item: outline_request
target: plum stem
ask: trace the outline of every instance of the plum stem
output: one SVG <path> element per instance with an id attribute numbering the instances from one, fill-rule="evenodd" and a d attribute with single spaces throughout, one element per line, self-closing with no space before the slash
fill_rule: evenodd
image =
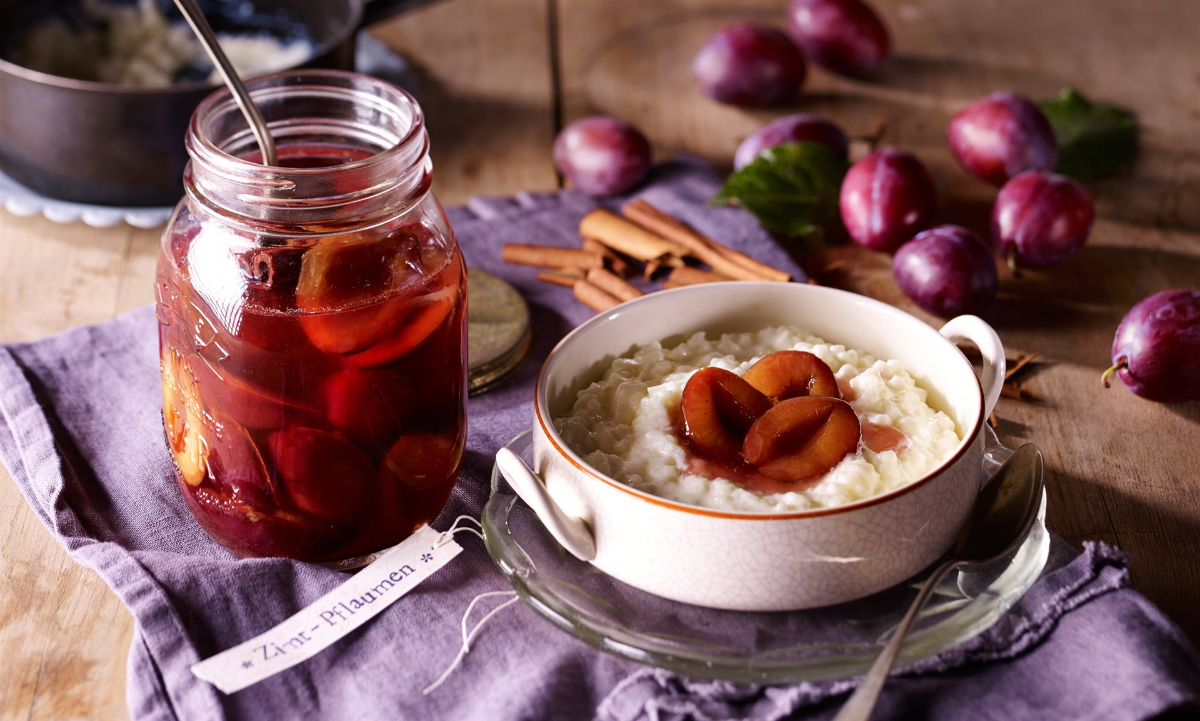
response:
<path id="1" fill-rule="evenodd" d="M 882 117 L 877 117 L 872 132 L 865 138 L 869 144 L 871 151 L 876 150 L 882 142 L 887 130 L 887 121 Z"/>
<path id="2" fill-rule="evenodd" d="M 1110 377 L 1119 370 L 1128 368 L 1128 364 L 1127 360 L 1123 359 L 1121 361 L 1107 369 L 1102 375 L 1101 381 L 1104 388 L 1110 388 Z"/>
<path id="3" fill-rule="evenodd" d="M 1016 246 L 1014 245 L 1009 247 L 1006 257 L 1006 263 L 1014 278 L 1018 278 L 1022 277 L 1021 272 L 1017 266 L 1016 257 Z"/>

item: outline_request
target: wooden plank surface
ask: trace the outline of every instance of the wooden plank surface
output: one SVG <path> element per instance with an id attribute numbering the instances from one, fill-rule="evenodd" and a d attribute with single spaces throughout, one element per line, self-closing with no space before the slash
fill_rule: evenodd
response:
<path id="1" fill-rule="evenodd" d="M 471 196 L 509 194 L 520 189 L 535 191 L 554 190 L 559 182 L 547 155 L 555 134 L 548 7 L 545 0 L 506 0 L 499 2 L 456 0 L 424 7 L 413 14 L 374 29 L 372 34 L 406 56 L 414 66 L 416 85 L 414 91 L 426 115 L 432 146 L 436 194 L 444 206 L 462 204 Z"/>
<path id="2" fill-rule="evenodd" d="M 963 223 L 985 234 L 994 189 L 968 176 L 950 158 L 944 128 L 957 108 L 990 91 L 1007 90 L 1045 98 L 1072 84 L 1094 98 L 1134 109 L 1142 126 L 1140 155 L 1131 173 L 1091 185 L 1099 218 L 1087 248 L 1064 266 L 1016 280 L 1003 271 L 1000 298 L 986 314 L 1012 352 L 1037 352 L 1046 360 L 1031 371 L 1026 387 L 1037 401 L 1000 400 L 1001 437 L 1011 444 L 1034 440 L 1048 456 L 1049 526 L 1072 543 L 1102 539 L 1129 552 L 1135 585 L 1186 630 L 1194 642 L 1200 635 L 1200 486 L 1193 469 L 1200 465 L 1200 404 L 1167 407 L 1138 399 L 1120 386 L 1102 392 L 1099 381 L 1118 322 L 1135 301 L 1158 290 L 1200 285 L 1200 56 L 1195 55 L 1195 28 L 1200 27 L 1200 3 L 1131 4 L 1117 0 L 997 0 L 964 3 L 957 0 L 875 0 L 894 38 L 895 55 L 873 82 L 848 80 L 811 68 L 805 94 L 789 111 L 812 112 L 832 118 L 851 135 L 868 135 L 880 121 L 887 123 L 884 141 L 915 153 L 928 165 L 940 189 L 939 221 Z M 663 156 L 686 150 L 727 169 L 739 140 L 784 110 L 748 111 L 714 104 L 695 91 L 690 76 L 690 59 L 711 32 L 738 17 L 781 24 L 780 2 L 752 0 L 733 8 L 726 2 L 571 0 L 558 3 L 559 61 L 564 121 L 591 114 L 615 114 L 643 128 Z M 821 281 L 886 300 L 937 324 L 901 295 L 890 275 L 890 258 L 850 246 L 797 257 L 814 273 L 835 263 L 842 269 L 821 276 Z"/>
<path id="3" fill-rule="evenodd" d="M 983 228 L 993 191 L 956 168 L 945 147 L 944 128 L 955 108 L 986 92 L 1003 88 L 1044 97 L 1071 83 L 1093 97 L 1135 109 L 1143 128 L 1141 153 L 1132 173 L 1091 185 L 1100 218 L 1088 247 L 1065 267 L 1016 280 L 1003 275 L 1001 297 L 987 316 L 1013 351 L 1037 351 L 1045 358 L 1025 383 L 1037 402 L 1000 401 L 1001 435 L 1011 443 L 1034 440 L 1046 451 L 1050 469 L 1050 527 L 1069 540 L 1103 539 L 1130 552 L 1135 584 L 1200 643 L 1200 485 L 1191 469 L 1200 465 L 1200 407 L 1165 407 L 1140 400 L 1119 387 L 1101 393 L 1098 380 L 1116 324 L 1131 304 L 1151 291 L 1200 283 L 1200 63 L 1194 51 L 1194 29 L 1200 26 L 1200 5 L 1186 0 L 1134 3 L 1111 0 L 975 0 L 875 0 L 894 35 L 896 54 L 875 82 L 849 81 L 813 69 L 797 110 L 827 115 L 854 136 L 869 133 L 881 119 L 888 124 L 885 140 L 916 153 L 929 165 L 941 189 L 941 219 Z M 471 195 L 549 189 L 557 185 L 548 150 L 557 124 L 591 113 L 610 113 L 639 124 L 651 138 L 659 157 L 691 151 L 725 168 L 739 140 L 782 110 L 749 112 L 715 105 L 693 90 L 690 59 L 709 32 L 736 18 L 780 22 L 781 1 L 614 0 L 449 0 L 375 29 L 374 34 L 413 58 L 432 136 L 437 191 L 444 204 L 460 203 Z M 95 575 L 76 566 L 47 533 L 6 475 L 0 472 L 0 719 L 123 718 L 125 661 L 133 623 L 114 596 Z M 0 341 L 32 339 L 75 325 L 98 322 L 150 300 L 158 232 L 55 224 L 0 212 Z M 913 309 L 896 291 L 885 257 L 844 247 L 800 258 L 814 273 L 842 261 L 840 269 L 819 275 L 824 283 L 846 287 Z"/>
<path id="4" fill-rule="evenodd" d="M 0 654 L 0 719 L 119 718 L 127 714 L 124 695 L 125 664 L 134 624 L 130 614 L 97 575 L 73 562 L 33 513 L 5 470 L 0 466 Z M 29 340 L 81 324 L 100 322 L 152 299 L 153 266 L 159 232 L 122 227 L 98 231 L 82 224 L 58 225 L 42 218 L 19 219 L 0 209 L 0 341 Z"/>
<path id="5" fill-rule="evenodd" d="M 547 153 L 555 132 L 548 27 L 548 8 L 545 0 L 456 0 L 430 6 L 372 30 L 380 39 L 403 51 L 417 65 L 418 95 L 428 119 L 433 147 L 436 192 L 443 204 L 457 204 L 476 194 L 504 195 L 519 189 L 552 190 L 558 183 Z M 98 576 L 74 563 L 39 522 L 4 469 L 0 466 L 0 719 L 127 719 L 125 697 L 126 660 L 133 629 L 133 619 Z M 127 227 L 98 230 L 81 224 L 59 225 L 42 218 L 19 218 L 0 209 L 0 342 L 35 339 L 80 324 L 97 323 L 151 300 L 159 230 L 138 230 Z"/>

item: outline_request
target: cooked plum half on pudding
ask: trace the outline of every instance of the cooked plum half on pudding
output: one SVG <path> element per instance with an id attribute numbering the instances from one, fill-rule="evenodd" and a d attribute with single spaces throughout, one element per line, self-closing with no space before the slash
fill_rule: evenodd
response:
<path id="1" fill-rule="evenodd" d="M 728 464 L 750 464 L 763 476 L 778 481 L 800 483 L 824 474 L 856 450 L 861 436 L 859 419 L 849 404 L 841 400 L 838 382 L 829 366 L 814 354 L 802 351 L 780 351 L 764 356 L 741 376 L 715 366 L 702 369 L 693 374 L 683 391 L 680 405 L 684 436 L 691 450 L 702 459 Z"/>
<path id="2" fill-rule="evenodd" d="M 856 450 L 860 436 L 859 419 L 849 404 L 839 399 L 819 396 L 809 396 L 784 400 L 762 416 L 747 432 L 742 450 L 746 460 L 762 474 L 775 480 L 801 482 L 823 475 Z"/>
<path id="3" fill-rule="evenodd" d="M 771 400 L 733 372 L 711 366 L 695 373 L 684 388 L 681 400 L 681 411 L 684 435 L 694 452 L 707 459 L 731 463 L 737 460 L 745 434 L 758 418 L 771 408 Z"/>
<path id="4" fill-rule="evenodd" d="M 839 386 L 834 374 L 827 364 L 814 354 L 803 351 L 779 351 L 765 356 L 751 367 L 743 377 L 745 381 L 775 402 L 801 396 L 826 396 L 834 398 L 840 398 Z"/>
<path id="5" fill-rule="evenodd" d="M 700 331 L 672 344 L 651 341 L 614 360 L 600 378 L 575 393 L 574 404 L 552 420 L 561 440 L 589 466 L 634 489 L 678 503 L 730 512 L 795 512 L 846 505 L 884 494 L 923 478 L 953 458 L 962 441 L 955 420 L 929 403 L 929 391 L 896 359 L 876 357 L 863 350 L 827 340 L 798 327 L 782 325 L 716 335 Z"/>

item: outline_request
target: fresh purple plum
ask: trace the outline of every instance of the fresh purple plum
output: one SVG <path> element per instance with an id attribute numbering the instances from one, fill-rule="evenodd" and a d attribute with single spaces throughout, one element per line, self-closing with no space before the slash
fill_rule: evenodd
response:
<path id="1" fill-rule="evenodd" d="M 871 72 L 880 66 L 890 52 L 890 39 L 886 27 L 872 8 L 861 0 L 792 0 L 788 12 L 788 32 L 809 60 L 833 72 L 850 76 L 860 76 Z"/>
<path id="2" fill-rule="evenodd" d="M 1200 400 L 1200 288 L 1161 291 L 1140 301 L 1126 315 L 1117 329 L 1112 348 L 1112 367 L 1103 375 L 1104 385 L 1108 387 L 1108 377 L 1114 373 L 1133 393 L 1149 400 L 1166 403 L 1180 403 Z"/>
<path id="3" fill-rule="evenodd" d="M 992 211 L 992 236 L 998 252 L 1012 264 L 1024 267 L 1045 267 L 1064 262 L 1084 245 L 1090 233 L 1094 215 L 1093 203 L 1086 189 L 1079 183 L 1069 178 L 1042 171 L 1027 171 L 1010 180 L 999 192 Z"/>
<path id="4" fill-rule="evenodd" d="M 834 124 L 820 117 L 809 114 L 795 114 L 778 118 L 768 123 L 745 139 L 737 149 L 734 160 L 734 167 L 736 171 L 749 164 L 768 148 L 787 143 L 808 142 L 820 143 L 829 147 L 844 160 L 848 154 L 848 140 L 844 133 Z"/>
<path id="5" fill-rule="evenodd" d="M 893 252 L 931 222 L 936 207 L 936 190 L 932 178 L 922 163 L 914 155 L 888 147 L 875 151 L 856 162 L 845 175 L 840 194 L 840 211 L 846 229 L 855 242 L 870 249 L 885 252 Z"/>
<path id="6" fill-rule="evenodd" d="M 692 69 L 696 84 L 705 95 L 721 103 L 745 107 L 762 107 L 780 104 L 793 98 L 806 77 L 806 62 L 800 50 L 785 33 L 771 26 L 747 23 L 738 23 L 727 26 L 713 34 L 695 56 Z"/>
<path id="7" fill-rule="evenodd" d="M 955 115 L 949 126 L 947 136 L 952 153 L 965 170 L 996 187 L 1027 170 L 1053 170 L 1057 162 L 1058 152 L 1053 129 L 1041 109 L 1028 99 L 1011 93 L 997 92 L 974 102 Z"/>
<path id="8" fill-rule="evenodd" d="M 576 121 L 562 130 L 556 138 L 553 149 L 554 164 L 571 182 L 573 186 L 590 195 L 611 195 L 629 190 L 643 180 L 651 165 L 651 148 L 646 138 L 637 128 L 623 121 L 603 116 L 593 116 Z"/>
<path id="9" fill-rule="evenodd" d="M 931 313 L 944 317 L 980 313 L 991 303 L 997 291 L 998 277 L 994 258 L 985 240 L 961 226 L 943 225 L 921 232 L 897 251 L 893 259 L 893 274 L 901 290 L 920 307 Z"/>

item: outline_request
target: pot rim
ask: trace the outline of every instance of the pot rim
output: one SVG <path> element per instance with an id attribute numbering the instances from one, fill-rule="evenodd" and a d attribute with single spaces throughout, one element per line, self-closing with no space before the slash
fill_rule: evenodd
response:
<path id="1" fill-rule="evenodd" d="M 975 376 L 975 387 L 979 395 L 979 413 L 969 431 L 965 433 L 956 452 L 930 472 L 893 490 L 844 505 L 779 513 L 746 511 L 738 512 L 717 510 L 675 501 L 641 491 L 597 471 L 585 462 L 559 438 L 552 424 L 547 422 L 549 415 L 544 391 L 550 364 L 566 345 L 615 313 L 628 312 L 629 308 L 648 298 L 668 294 L 706 291 L 695 289 L 736 283 L 740 286 L 751 284 L 776 287 L 782 284 L 765 281 L 728 281 L 666 290 L 624 303 L 581 324 L 561 339 L 548 355 L 539 371 L 535 385 L 534 413 L 538 425 L 556 452 L 581 472 L 616 489 L 663 508 L 699 516 L 736 520 L 759 521 L 792 520 L 830 516 L 865 509 L 900 497 L 924 485 L 956 465 L 978 439 L 983 427 L 986 402 L 980 380 Z M 853 296 L 858 300 L 864 300 L 888 313 L 908 320 L 921 321 L 910 314 L 878 300 L 838 289 L 792 284 L 809 290 L 803 291 Z M 961 362 L 967 364 L 966 358 L 959 352 Z M 968 364 L 967 370 L 974 376 L 974 372 Z M 946 343 L 954 345 L 943 337 Z"/>
<path id="2" fill-rule="evenodd" d="M 159 87 L 147 87 L 97 81 L 75 79 L 30 69 L 0 57 L 0 74 L 6 73 L 30 82 L 71 90 L 91 93 L 124 94 L 167 97 L 184 95 L 196 92 L 210 92 L 226 86 L 220 81 L 213 83 L 196 81 Z M 303 62 L 268 73 L 245 77 L 244 81 L 278 72 L 293 71 L 304 67 L 310 62 L 327 55 L 356 34 L 361 23 L 364 11 L 362 0 L 352 3 L 351 16 L 345 26 L 334 36 L 314 47 L 313 54 Z"/>

